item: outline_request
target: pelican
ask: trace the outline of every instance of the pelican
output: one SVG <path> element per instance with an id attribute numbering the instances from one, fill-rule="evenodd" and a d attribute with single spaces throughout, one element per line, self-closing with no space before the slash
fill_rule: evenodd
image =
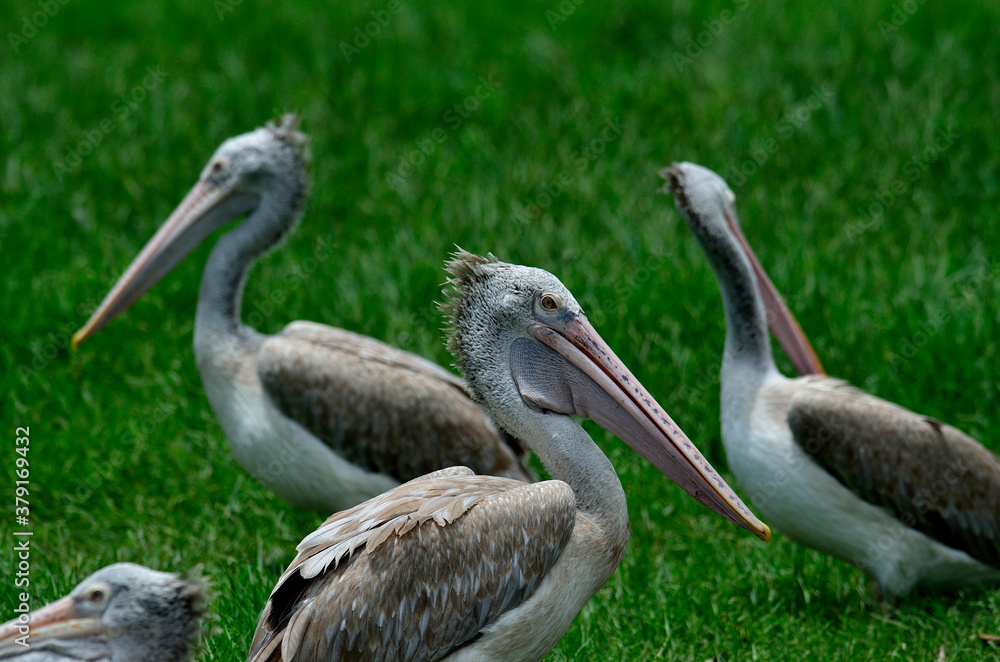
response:
<path id="1" fill-rule="evenodd" d="M 571 293 L 550 273 L 461 252 L 447 265 L 454 290 L 445 309 L 451 320 L 449 345 L 474 397 L 505 429 L 532 447 L 554 479 L 529 485 L 502 477 L 476 475 L 466 467 L 450 467 L 413 480 L 333 517 L 299 543 L 298 553 L 272 593 L 258 623 L 249 658 L 251 662 L 306 660 L 385 660 L 469 662 L 541 661 L 568 628 L 576 614 L 616 570 L 630 535 L 624 491 L 611 464 L 572 415 L 590 418 L 617 435 L 703 504 L 767 541 L 771 532 L 745 506 L 594 330 Z"/>
<path id="2" fill-rule="evenodd" d="M 245 220 L 217 242 L 208 260 L 201 283 L 194 329 L 194 351 L 208 399 L 241 466 L 267 487 L 293 505 L 328 513 L 346 509 L 414 477 L 454 464 L 468 465 L 478 471 L 532 482 L 523 447 L 498 429 L 468 396 L 462 381 L 450 372 L 418 356 L 355 333 L 310 322 L 292 322 L 278 335 L 266 336 L 241 323 L 240 312 L 245 275 L 255 260 L 285 237 L 294 226 L 306 188 L 304 153 L 306 141 L 294 116 L 286 115 L 280 122 L 225 141 L 213 155 L 196 184 L 134 260 L 72 342 L 74 348 L 127 309 L 208 236 L 233 219 L 244 216 Z"/>
<path id="3" fill-rule="evenodd" d="M 681 214 L 700 243 L 717 278 L 723 299 L 727 330 L 721 376 L 722 437 L 731 470 L 762 514 L 779 530 L 800 543 L 853 564 L 872 576 L 882 596 L 899 597 L 919 585 L 938 590 L 1000 580 L 1000 459 L 961 431 L 851 387 L 844 382 L 821 375 L 787 379 L 775 367 L 767 334 L 767 315 L 778 316 L 780 311 L 766 310 L 758 286 L 768 282 L 741 231 L 734 207 L 736 197 L 716 173 L 691 163 L 677 163 L 661 172 Z M 785 351 L 805 365 L 809 358 L 800 352 L 809 343 L 803 338 Z M 785 328 L 798 330 L 794 322 L 785 321 Z"/>
<path id="4" fill-rule="evenodd" d="M 131 563 L 118 563 L 101 568 L 82 582 L 66 597 L 0 626 L 0 659 L 24 662 L 177 662 L 190 659 L 200 628 L 200 621 L 206 600 L 204 585 L 200 579 L 186 579 Z"/>

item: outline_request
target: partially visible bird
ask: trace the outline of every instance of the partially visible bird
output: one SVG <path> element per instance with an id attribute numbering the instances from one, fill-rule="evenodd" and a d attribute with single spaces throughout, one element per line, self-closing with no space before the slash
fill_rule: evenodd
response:
<path id="1" fill-rule="evenodd" d="M 178 662 L 190 659 L 197 640 L 206 599 L 205 586 L 201 579 L 186 579 L 131 563 L 118 563 L 102 568 L 81 582 L 68 596 L 0 626 L 0 659 L 22 662 Z"/>
<path id="2" fill-rule="evenodd" d="M 754 504 L 777 529 L 800 543 L 856 565 L 872 576 L 883 595 L 899 596 L 918 586 L 945 588 L 1000 582 L 1000 459 L 962 431 L 818 374 L 790 380 L 779 373 L 773 360 L 767 329 L 769 320 L 778 320 L 790 334 L 802 334 L 796 323 L 757 290 L 770 284 L 741 232 L 734 206 L 735 197 L 719 175 L 693 163 L 677 163 L 661 172 L 681 214 L 702 247 L 715 274 L 722 294 L 727 327 L 721 374 L 722 437 L 730 468 Z M 795 363 L 810 369 L 811 349 L 804 337 L 781 343 Z"/>
<path id="3" fill-rule="evenodd" d="M 249 658 L 253 662 L 290 662 L 294 660 L 413 662 L 528 662 L 542 660 L 563 635 L 583 605 L 598 591 L 619 565 L 630 535 L 625 494 L 610 462 L 573 417 L 590 418 L 625 441 L 701 503 L 767 541 L 770 535 L 595 331 L 571 293 L 551 273 L 460 252 L 448 266 L 454 290 L 448 312 L 451 322 L 449 345 L 475 397 L 502 426 L 531 446 L 554 479 L 530 485 L 504 478 L 475 475 L 466 467 L 453 467 L 420 477 L 331 518 L 299 544 L 297 555 L 276 586 L 259 621 Z"/>
<path id="4" fill-rule="evenodd" d="M 523 446 L 500 431 L 469 397 L 461 379 L 426 359 L 355 333 L 310 322 L 292 322 L 278 335 L 266 336 L 241 323 L 240 312 L 246 273 L 257 258 L 281 241 L 294 227 L 306 189 L 305 142 L 294 116 L 285 116 L 280 122 L 225 141 L 211 158 L 198 182 L 128 268 L 84 327 L 73 336 L 74 348 L 126 310 L 207 237 L 237 217 L 247 218 L 217 241 L 204 270 L 195 318 L 194 351 L 207 395 L 238 462 L 263 484 L 291 504 L 328 513 L 345 509 L 416 476 L 451 465 L 468 465 L 478 472 L 531 481 Z"/>

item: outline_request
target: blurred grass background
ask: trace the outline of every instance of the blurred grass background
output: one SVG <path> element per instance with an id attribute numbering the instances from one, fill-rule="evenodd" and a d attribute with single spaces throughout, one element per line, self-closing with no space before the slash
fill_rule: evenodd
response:
<path id="1" fill-rule="evenodd" d="M 289 109 L 300 113 L 313 143 L 312 189 L 300 230 L 252 271 L 243 313 L 266 333 L 302 318 L 360 331 L 448 364 L 437 313 L 443 260 L 454 245 L 554 271 L 576 295 L 598 330 L 717 466 L 726 467 L 719 436 L 717 375 L 724 330 L 720 298 L 705 259 L 660 188 L 656 170 L 674 160 L 693 160 L 725 174 L 735 191 L 745 231 L 831 373 L 919 412 L 950 422 L 997 451 L 1000 402 L 997 118 L 1000 107 L 1000 6 L 983 1 L 949 5 L 878 2 L 825 7 L 748 1 L 593 3 L 557 2 L 321 3 L 237 0 L 95 3 L 48 1 L 7 4 L 0 47 L 0 237 L 4 258 L 0 371 L 11 483 L 15 426 L 31 425 L 32 594 L 37 606 L 62 594 L 99 566 L 122 559 L 177 572 L 200 563 L 216 585 L 215 613 L 199 659 L 244 660 L 258 612 L 299 542 L 323 517 L 294 510 L 261 488 L 236 465 L 204 396 L 191 351 L 194 302 L 211 239 L 131 310 L 75 353 L 67 342 L 186 191 L 219 143 Z M 987 590 L 913 597 L 884 610 L 859 571 L 777 537 L 767 546 L 706 512 L 615 439 L 589 426 L 618 469 L 629 497 L 633 539 L 621 569 L 581 613 L 549 660 L 920 659 L 972 660 L 999 656 L 976 633 L 1000 633 L 1000 594 Z M 10 551 L 1 560 L 3 621 L 12 616 L 14 558 Z M 12 530 L 13 503 L 0 528 Z"/>

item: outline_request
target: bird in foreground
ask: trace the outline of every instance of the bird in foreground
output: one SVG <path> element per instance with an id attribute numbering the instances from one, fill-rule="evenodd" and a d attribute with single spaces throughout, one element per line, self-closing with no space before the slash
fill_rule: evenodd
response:
<path id="1" fill-rule="evenodd" d="M 200 622 L 206 601 L 204 582 L 198 578 L 186 579 L 131 563 L 118 563 L 101 568 L 82 582 L 66 597 L 0 626 L 0 659 L 22 662 L 180 662 L 190 658 L 200 631 Z"/>
<path id="2" fill-rule="evenodd" d="M 306 189 L 304 154 L 307 139 L 294 116 L 286 116 L 278 123 L 224 141 L 209 161 L 197 183 L 129 267 L 72 342 L 75 348 L 139 299 L 209 235 L 232 220 L 244 216 L 245 220 L 219 239 L 209 257 L 201 283 L 194 329 L 194 351 L 206 393 L 238 462 L 259 481 L 291 504 L 328 513 L 342 510 L 415 477 L 446 466 L 463 464 L 479 472 L 532 481 L 522 446 L 500 431 L 469 397 L 459 377 L 425 359 L 353 332 L 309 322 L 292 322 L 278 335 L 266 336 L 241 323 L 240 312 L 246 273 L 257 258 L 281 241 L 295 225 Z"/>
<path id="3" fill-rule="evenodd" d="M 259 621 L 249 657 L 251 662 L 304 660 L 498 662 L 542 660 L 563 635 L 582 606 L 596 593 L 619 565 L 630 535 L 625 495 L 612 465 L 572 415 L 590 418 L 622 439 L 701 503 L 767 541 L 770 530 L 753 515 L 594 330 L 571 293 L 551 273 L 460 252 L 450 261 L 449 345 L 473 395 L 503 428 L 529 444 L 554 478 L 531 485 L 500 477 L 476 475 L 466 467 L 453 467 L 420 477 L 329 519 L 299 544 L 297 555 L 273 591 Z"/>
<path id="4" fill-rule="evenodd" d="M 677 163 L 661 172 L 680 212 L 701 245 L 716 276 L 722 294 L 727 328 L 721 375 L 722 437 L 730 468 L 755 505 L 773 526 L 798 542 L 856 565 L 874 579 L 882 596 L 897 597 L 920 585 L 939 590 L 1000 580 L 1000 458 L 957 429 L 861 391 L 822 374 L 790 379 L 778 373 L 771 352 L 766 320 L 784 314 L 766 305 L 757 288 L 767 279 L 743 235 L 734 209 L 735 197 L 719 175 L 692 163 Z M 803 338 L 785 349 L 791 358 L 809 343 Z M 798 329 L 797 323 L 785 321 L 785 328 Z"/>

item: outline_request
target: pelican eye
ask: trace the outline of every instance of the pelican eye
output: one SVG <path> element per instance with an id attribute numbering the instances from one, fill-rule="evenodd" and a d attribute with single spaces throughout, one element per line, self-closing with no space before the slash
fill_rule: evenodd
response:
<path id="1" fill-rule="evenodd" d="M 91 603 L 99 606 L 106 603 L 110 594 L 110 590 L 107 586 L 101 585 L 95 585 L 90 587 L 85 598 Z"/>
<path id="2" fill-rule="evenodd" d="M 228 159 L 224 157 L 220 157 L 211 163 L 210 172 L 213 175 L 218 175 L 223 173 L 229 169 L 230 163 Z"/>
<path id="3" fill-rule="evenodd" d="M 553 311 L 557 309 L 561 303 L 558 295 L 546 293 L 540 299 L 540 304 L 543 309 Z"/>

